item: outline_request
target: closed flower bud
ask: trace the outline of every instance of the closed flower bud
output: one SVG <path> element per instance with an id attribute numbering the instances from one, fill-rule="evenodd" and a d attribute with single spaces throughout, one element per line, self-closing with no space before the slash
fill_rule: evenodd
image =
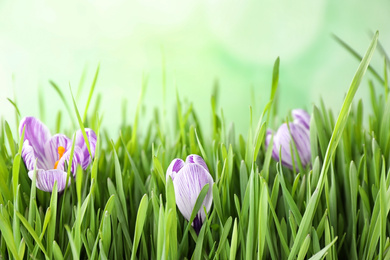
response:
<path id="1" fill-rule="evenodd" d="M 189 155 L 185 162 L 180 159 L 174 159 L 167 169 L 166 178 L 172 178 L 175 192 L 176 204 L 183 216 L 189 221 L 197 199 L 203 187 L 208 183 L 209 185 L 209 189 L 205 197 L 201 208 L 196 215 L 192 225 L 198 234 L 206 217 L 203 207 L 206 207 L 207 213 L 210 210 L 212 202 L 212 187 L 214 182 L 212 177 L 210 174 L 206 164 L 200 155 Z"/>
<path id="2" fill-rule="evenodd" d="M 310 132 L 309 128 L 310 124 L 310 115 L 305 111 L 301 109 L 296 109 L 292 111 L 294 121 L 289 123 L 289 130 L 287 124 L 287 123 L 282 124 L 274 135 L 273 140 L 273 145 L 272 156 L 275 160 L 279 161 L 281 159 L 281 163 L 288 168 L 293 169 L 293 165 L 295 165 L 295 169 L 298 170 L 298 161 L 296 156 L 294 153 L 295 150 L 293 144 L 294 143 L 303 167 L 309 164 L 311 159 Z M 269 144 L 273 133 L 273 132 L 268 130 L 266 135 L 266 139 L 265 144 L 267 148 Z M 280 154 L 281 158 L 279 158 Z"/>

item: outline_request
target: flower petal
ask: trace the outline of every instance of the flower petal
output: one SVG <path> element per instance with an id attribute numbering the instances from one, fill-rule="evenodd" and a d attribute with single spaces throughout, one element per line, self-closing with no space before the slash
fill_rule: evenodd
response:
<path id="1" fill-rule="evenodd" d="M 291 169 L 292 169 L 292 161 L 290 148 L 291 138 L 286 122 L 279 127 L 279 128 L 274 137 L 274 143 L 273 156 L 275 160 L 279 160 L 279 155 L 280 153 L 282 164 L 284 165 Z M 293 123 L 290 123 L 290 128 L 292 124 Z"/>
<path id="2" fill-rule="evenodd" d="M 209 172 L 209 170 L 205 162 L 201 156 L 194 154 L 190 154 L 192 155 L 188 155 L 186 159 L 186 163 L 194 163 L 200 165 L 205 168 L 206 171 Z"/>
<path id="3" fill-rule="evenodd" d="M 25 127 L 24 143 L 27 140 L 34 151 L 35 156 L 38 157 L 38 160 L 44 158 L 44 145 L 49 139 L 51 135 L 49 130 L 41 121 L 34 117 L 26 117 L 21 120 L 19 127 L 19 132 L 21 136 Z"/>
<path id="4" fill-rule="evenodd" d="M 34 169 L 34 166 L 36 158 L 33 147 L 30 145 L 28 140 L 24 141 L 21 155 L 25 164 L 27 169 L 30 171 Z M 37 167 L 42 169 L 42 165 L 41 161 L 38 161 L 37 163 Z"/>
<path id="5" fill-rule="evenodd" d="M 294 125 L 290 125 L 291 134 L 294 140 L 301 162 L 304 167 L 309 163 L 310 163 L 311 156 L 310 135 L 310 131 L 304 125 L 298 124 L 292 124 Z M 296 158 L 295 161 L 297 161 Z"/>
<path id="6" fill-rule="evenodd" d="M 36 187 L 41 190 L 48 192 L 52 192 L 55 181 L 57 181 L 57 191 L 59 192 L 65 189 L 67 173 L 63 171 L 57 169 L 49 170 L 43 170 L 41 169 L 37 171 L 36 180 Z M 28 174 L 31 180 L 33 177 L 33 171 L 28 171 L 30 172 Z M 70 179 L 68 183 L 70 184 Z"/>
<path id="7" fill-rule="evenodd" d="M 210 184 L 208 192 L 204 200 L 202 205 L 205 206 L 207 211 L 209 211 L 212 203 L 212 187 L 214 182 L 212 176 L 201 166 L 197 164 L 192 163 L 185 165 L 176 176 L 173 181 L 175 191 L 176 203 L 180 211 L 184 217 L 188 220 L 190 219 L 193 208 L 195 205 L 198 196 L 202 188 L 208 183 Z M 201 216 L 202 222 L 205 220 L 205 214 L 202 206 L 198 213 Z"/>
<path id="8" fill-rule="evenodd" d="M 62 134 L 56 134 L 49 139 L 44 146 L 45 156 L 43 159 L 45 163 L 46 167 L 42 169 L 50 170 L 48 169 L 53 169 L 56 161 L 60 160 L 58 152 L 58 147 L 62 146 L 63 147 L 65 148 L 65 153 L 69 150 L 71 149 L 72 142 L 69 138 Z"/>
<path id="9" fill-rule="evenodd" d="M 265 143 L 265 147 L 267 150 L 270 143 L 272 137 L 273 131 L 268 129 L 266 132 Z"/>
<path id="10" fill-rule="evenodd" d="M 185 164 L 183 160 L 177 158 L 172 161 L 167 169 L 166 174 L 166 178 L 167 182 L 169 177 L 171 177 L 173 181 L 174 179 L 175 178 L 177 173 L 183 168 Z"/>
<path id="11" fill-rule="evenodd" d="M 75 177 L 76 173 L 76 169 L 77 165 L 83 165 L 81 164 L 84 160 L 83 153 L 80 147 L 76 146 L 74 148 L 74 152 L 72 162 L 72 166 L 71 171 Z M 64 168 L 65 162 L 65 161 L 69 164 L 70 157 L 71 151 L 71 147 L 69 150 L 64 153 L 64 154 L 58 162 L 57 169 L 65 171 L 66 169 Z"/>
<path id="12" fill-rule="evenodd" d="M 81 164 L 84 170 L 88 167 L 92 160 L 90 155 L 83 135 L 81 130 L 76 131 L 75 147 L 76 146 L 80 147 L 83 154 L 83 160 Z M 85 128 L 86 133 L 89 143 L 91 151 L 92 158 L 96 157 L 95 156 L 95 151 L 97 139 L 95 132 L 91 129 L 87 128 Z"/>
<path id="13" fill-rule="evenodd" d="M 305 110 L 301 109 L 295 109 L 291 111 L 294 119 L 294 123 L 297 124 L 302 124 L 305 128 L 309 130 L 310 124 L 310 116 Z"/>
<path id="14" fill-rule="evenodd" d="M 291 154 L 291 150 L 294 151 L 292 144 L 291 136 L 292 136 L 300 158 L 301 162 L 304 167 L 310 162 L 311 156 L 310 137 L 310 133 L 308 129 L 304 125 L 295 123 L 290 123 L 290 132 L 288 129 L 287 124 L 283 124 L 278 130 L 274 138 L 274 145 L 273 156 L 275 160 L 279 160 L 279 149 L 281 149 L 280 153 L 281 155 L 282 164 L 291 169 L 292 169 L 293 165 L 293 159 L 297 170 L 298 168 L 298 162 L 296 156 Z"/>

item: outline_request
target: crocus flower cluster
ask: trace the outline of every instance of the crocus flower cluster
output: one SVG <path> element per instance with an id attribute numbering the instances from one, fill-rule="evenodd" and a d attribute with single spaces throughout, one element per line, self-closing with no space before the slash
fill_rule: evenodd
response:
<path id="1" fill-rule="evenodd" d="M 39 120 L 33 117 L 26 117 L 20 122 L 19 131 L 21 136 L 24 128 L 25 130 L 24 141 L 22 149 L 22 157 L 28 170 L 28 175 L 32 180 L 35 161 L 37 165 L 36 185 L 38 189 L 48 192 L 52 191 L 55 181 L 57 181 L 57 186 L 58 192 L 62 191 L 65 187 L 67 174 L 65 167 L 65 162 L 69 163 L 70 155 L 73 141 L 63 134 L 58 134 L 51 136 L 50 132 L 46 126 Z M 85 170 L 92 161 L 91 154 L 94 158 L 97 137 L 93 130 L 87 128 L 85 129 L 89 142 L 91 151 L 90 155 L 81 130 L 78 130 L 76 133 L 73 158 L 71 168 L 71 173 L 75 174 L 77 165 L 81 165 Z"/>
<path id="2" fill-rule="evenodd" d="M 180 159 L 174 159 L 169 166 L 166 173 L 166 178 L 172 178 L 175 192 L 176 203 L 183 216 L 189 221 L 197 199 L 203 187 L 209 182 L 209 189 L 207 195 L 206 195 L 201 208 L 193 221 L 192 225 L 198 234 L 206 217 L 203 207 L 204 205 L 208 213 L 212 203 L 212 187 L 214 182 L 212 177 L 209 172 L 208 168 L 202 157 L 195 155 L 189 155 L 185 162 Z"/>
<path id="3" fill-rule="evenodd" d="M 301 109 L 296 109 L 292 111 L 294 121 L 289 123 L 289 130 L 287 124 L 287 123 L 282 124 L 274 135 L 273 140 L 273 145 L 272 156 L 275 160 L 279 161 L 279 153 L 281 156 L 281 163 L 288 168 L 293 169 L 293 159 L 294 161 L 295 169 L 298 170 L 298 161 L 294 153 L 294 148 L 292 142 L 292 138 L 294 142 L 299 155 L 300 160 L 303 166 L 304 167 L 310 163 L 311 158 L 310 135 L 309 127 L 310 125 L 310 115 L 305 111 Z M 265 144 L 267 148 L 270 142 L 273 132 L 269 130 L 267 132 Z M 290 154 L 292 150 L 293 154 Z"/>

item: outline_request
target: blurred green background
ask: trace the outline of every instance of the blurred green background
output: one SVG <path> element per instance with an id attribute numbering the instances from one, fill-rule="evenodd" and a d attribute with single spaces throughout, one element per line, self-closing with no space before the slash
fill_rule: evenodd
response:
<path id="1" fill-rule="evenodd" d="M 358 64 L 356 60 L 332 38 L 333 32 L 363 54 L 368 46 L 373 32 L 379 30 L 381 44 L 386 48 L 390 43 L 389 23 L 390 19 L 390 0 L 364 1 L 348 0 L 284 1 L 240 1 L 206 0 L 190 1 L 168 0 L 126 0 L 55 1 L 37 0 L 32 1 L 2 0 L 0 4 L 0 107 L 1 117 L 7 120 L 15 128 L 14 109 L 6 98 L 16 99 L 22 116 L 39 116 L 38 94 L 40 89 L 45 97 L 45 122 L 53 131 L 57 110 L 62 110 L 64 119 L 70 122 L 64 106 L 49 82 L 50 78 L 59 85 L 71 102 L 68 87 L 70 83 L 75 94 L 82 74 L 86 70 L 85 87 L 78 102 L 79 111 L 83 111 L 96 67 L 100 62 L 100 73 L 95 93 L 102 93 L 101 111 L 104 115 L 103 126 L 116 136 L 122 120 L 121 105 L 123 99 L 127 99 L 127 122 L 133 122 L 136 105 L 141 89 L 142 75 L 148 75 L 148 85 L 144 100 L 144 113 L 140 123 L 146 126 L 154 107 L 162 108 L 162 60 L 165 55 L 167 91 L 166 100 L 168 114 L 172 115 L 174 111 L 176 88 L 182 99 L 192 102 L 204 127 L 210 130 L 211 120 L 211 110 L 210 99 L 214 83 L 217 79 L 220 86 L 219 105 L 223 110 L 227 123 L 234 122 L 238 132 L 246 135 L 249 123 L 249 105 L 253 106 L 256 117 L 268 100 L 274 60 L 280 55 L 279 116 L 284 117 L 289 110 L 298 107 L 309 109 L 322 97 L 327 105 L 335 109 L 339 108 Z M 383 58 L 377 51 L 372 64 L 378 71 L 383 72 Z M 356 96 L 369 100 L 366 80 Z M 95 95 L 90 108 L 96 99 Z"/>

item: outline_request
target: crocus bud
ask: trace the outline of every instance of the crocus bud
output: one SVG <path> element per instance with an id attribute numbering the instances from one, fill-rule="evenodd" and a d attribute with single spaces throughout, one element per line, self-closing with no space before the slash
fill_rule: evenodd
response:
<path id="1" fill-rule="evenodd" d="M 203 207 L 204 205 L 208 213 L 212 203 L 212 187 L 214 182 L 212 177 L 210 174 L 206 164 L 200 155 L 189 155 L 185 162 L 180 159 L 174 159 L 169 166 L 166 173 L 166 178 L 172 178 L 175 192 L 176 204 L 183 216 L 189 221 L 197 199 L 203 187 L 209 182 L 209 189 L 205 197 L 201 208 L 198 212 L 192 224 L 192 225 L 198 234 L 206 217 Z"/>
<path id="2" fill-rule="evenodd" d="M 298 161 L 294 153 L 294 149 L 293 144 L 291 138 L 292 137 L 296 147 L 301 162 L 304 167 L 310 163 L 311 158 L 310 135 L 309 127 L 310 125 L 310 115 L 305 111 L 301 109 L 296 109 L 292 111 L 294 121 L 289 123 L 290 131 L 286 123 L 282 124 L 274 135 L 273 140 L 273 145 L 272 156 L 275 160 L 279 161 L 279 153 L 281 156 L 281 161 L 283 165 L 291 169 L 293 168 L 293 159 L 295 166 L 296 170 L 298 170 Z M 267 148 L 273 135 L 272 131 L 268 130 L 266 136 L 265 144 Z M 293 156 L 291 153 L 292 150 Z"/>

